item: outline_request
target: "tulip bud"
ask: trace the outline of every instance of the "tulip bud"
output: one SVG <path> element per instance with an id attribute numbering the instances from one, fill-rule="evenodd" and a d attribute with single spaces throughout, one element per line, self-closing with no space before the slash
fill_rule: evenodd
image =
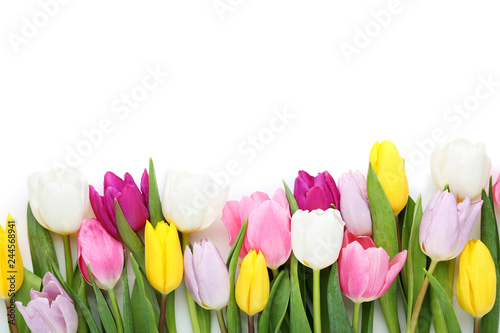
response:
<path id="1" fill-rule="evenodd" d="M 342 217 L 346 224 L 346 227 L 355 235 L 372 236 L 372 223 L 368 197 L 367 192 L 367 183 L 366 179 L 360 171 L 356 170 L 355 172 L 350 171 L 348 174 L 344 173 L 339 179 L 340 203 L 340 210 L 342 213 Z"/>
<path id="2" fill-rule="evenodd" d="M 345 224 L 340 215 L 340 211 L 330 208 L 325 211 L 317 209 L 312 212 L 297 210 L 292 217 L 291 226 L 291 239 L 293 252 L 295 256 L 300 262 L 306 266 L 316 270 L 320 270 L 333 264 L 337 259 L 342 245 L 344 226 Z"/>
<path id="3" fill-rule="evenodd" d="M 77 244 L 77 252 L 78 264 L 82 275 L 88 283 L 91 283 L 87 265 L 89 265 L 95 281 L 98 287 L 106 290 L 113 289 L 116 284 L 121 277 L 124 263 L 123 245 L 110 235 L 98 220 L 94 219 L 83 220 L 81 228 L 78 234 Z"/>
<path id="4" fill-rule="evenodd" d="M 58 333 L 62 332 L 71 333 L 77 332 L 78 324 L 78 316 L 73 302 L 69 295 L 65 291 L 51 272 L 47 272 L 43 278 L 43 287 L 41 293 L 32 289 L 30 292 L 31 301 L 24 307 L 21 302 L 16 302 L 17 307 L 31 331 L 35 333 L 40 332 L 45 332 Z"/>
<path id="5" fill-rule="evenodd" d="M 184 254 L 184 275 L 186 287 L 193 299 L 201 306 L 206 309 L 221 309 L 227 305 L 229 298 L 229 290 L 230 290 L 228 269 L 215 245 L 209 239 L 202 239 L 200 242 L 193 245 L 193 252 L 187 245 Z"/>
<path id="6" fill-rule="evenodd" d="M 487 247 L 479 240 L 470 240 L 466 245 L 460 256 L 458 273 L 456 283 L 456 294 L 458 302 L 462 309 L 476 318 L 479 318 L 490 312 L 494 305 L 496 297 L 496 271 L 493 259 Z"/>
<path id="7" fill-rule="evenodd" d="M 266 266 L 266 261 L 262 252 L 257 253 L 252 249 L 245 257 L 241 263 L 241 267 L 236 285 L 235 294 L 236 301 L 240 309 L 249 315 L 252 315 L 262 311 L 265 307 L 269 299 L 270 287 L 269 278 Z"/>
<path id="8" fill-rule="evenodd" d="M 80 227 L 84 215 L 89 205 L 89 191 L 87 179 L 78 169 L 67 167 L 68 168 L 52 169 L 47 173 L 36 173 L 31 175 L 28 180 L 30 205 L 34 216 L 41 225 L 49 230 L 59 234 L 66 235 L 76 232 Z"/>
<path id="9" fill-rule="evenodd" d="M 454 193 L 458 196 L 458 200 L 461 201 L 467 196 L 473 200 L 480 197 L 483 188 L 487 185 L 490 175 L 491 165 L 491 161 L 487 155 L 485 146 L 481 143 L 473 144 L 464 139 L 458 139 L 447 144 L 443 147 L 437 147 L 433 152 L 431 156 L 431 172 L 435 185 L 441 189 L 449 185 L 450 192 Z"/>
<path id="10" fill-rule="evenodd" d="M 400 155 L 395 145 L 390 141 L 384 141 L 380 143 L 377 141 L 372 147 L 369 159 L 373 169 L 384 190 L 394 215 L 398 214 L 406 206 L 408 199 L 409 191 L 407 179 L 404 167 L 404 160 Z"/>
<path id="11" fill-rule="evenodd" d="M 340 194 L 333 177 L 326 171 L 319 173 L 315 178 L 304 171 L 299 171 L 299 176 L 295 179 L 294 196 L 296 198 L 299 209 L 312 211 L 310 210 L 320 209 L 325 210 L 332 207 L 333 203 L 338 210 L 339 208 Z"/>
<path id="12" fill-rule="evenodd" d="M 11 298 L 19 289 L 23 283 L 24 275 L 23 261 L 22 261 L 20 249 L 17 240 L 17 235 L 15 222 L 9 213 L 7 220 L 5 230 L 4 230 L 0 224 L 0 298 L 7 300 Z"/>
<path id="13" fill-rule="evenodd" d="M 150 222 L 146 222 L 145 233 L 145 262 L 147 277 L 152 287 L 164 295 L 169 293 L 180 285 L 183 275 L 183 258 L 176 226 L 172 223 L 169 225 L 161 220 L 154 229 Z"/>

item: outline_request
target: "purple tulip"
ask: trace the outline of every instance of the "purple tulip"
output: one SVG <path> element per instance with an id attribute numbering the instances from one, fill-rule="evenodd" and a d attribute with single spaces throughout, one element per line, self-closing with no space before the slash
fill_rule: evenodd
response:
<path id="1" fill-rule="evenodd" d="M 366 179 L 362 173 L 358 170 L 354 172 L 344 173 L 340 178 L 338 182 L 338 186 L 340 194 L 340 209 L 342 213 L 342 217 L 346 224 L 346 227 L 356 236 L 372 236 L 372 223 L 367 192 L 367 184 Z"/>
<path id="2" fill-rule="evenodd" d="M 331 175 L 326 171 L 318 174 L 315 178 L 304 171 L 299 171 L 299 175 L 295 180 L 294 193 L 299 209 L 311 211 L 317 209 L 325 210 L 332 207 L 331 204 L 335 205 L 336 209 L 339 209 L 340 199 L 340 194 L 335 182 Z"/>
<path id="3" fill-rule="evenodd" d="M 445 191 L 444 192 L 438 191 L 431 200 L 427 206 L 423 214 L 419 231 L 419 240 L 422 251 L 434 261 L 445 261 L 450 260 L 458 256 L 464 248 L 468 240 L 474 224 L 481 210 L 482 200 L 471 202 L 470 198 L 466 197 L 463 202 L 457 203 L 457 199 L 456 194 Z"/>
<path id="4" fill-rule="evenodd" d="M 213 243 L 207 239 L 202 239 L 200 242 L 193 245 L 193 252 L 187 245 L 184 255 L 184 276 L 186 287 L 193 299 L 201 306 L 206 309 L 221 309 L 227 305 L 229 298 L 229 291 L 230 291 L 228 270 L 219 252 Z"/>
<path id="5" fill-rule="evenodd" d="M 145 169 L 141 179 L 141 192 L 130 174 L 126 173 L 123 180 L 111 172 L 106 173 L 104 179 L 104 196 L 100 196 L 92 185 L 89 186 L 90 190 L 90 201 L 94 212 L 98 220 L 102 223 L 105 228 L 113 237 L 118 238 L 119 234 L 116 223 L 114 201 L 116 198 L 123 212 L 125 217 L 133 230 L 137 231 L 141 229 L 149 218 L 148 202 L 149 190 L 149 177 Z"/>
<path id="6" fill-rule="evenodd" d="M 63 333 L 76 332 L 78 327 L 78 316 L 73 301 L 59 283 L 52 273 L 47 272 L 43 279 L 43 286 L 42 293 L 31 289 L 30 294 L 31 300 L 25 308 L 20 301 L 15 303 L 31 331 L 35 333 L 40 332 L 46 332 Z"/>

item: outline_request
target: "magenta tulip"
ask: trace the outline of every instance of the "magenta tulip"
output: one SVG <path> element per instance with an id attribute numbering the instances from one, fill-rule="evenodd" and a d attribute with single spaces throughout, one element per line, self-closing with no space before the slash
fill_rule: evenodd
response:
<path id="1" fill-rule="evenodd" d="M 120 278 L 122 274 L 124 262 L 123 245 L 109 234 L 99 221 L 95 219 L 83 220 L 81 228 L 78 234 L 77 243 L 77 260 L 82 275 L 88 283 L 91 283 L 87 265 L 89 265 L 96 283 L 100 289 L 111 290 Z"/>
<path id="2" fill-rule="evenodd" d="M 218 250 L 210 240 L 206 239 L 202 239 L 199 243 L 194 243 L 192 253 L 190 247 L 186 246 L 184 257 L 184 276 L 186 287 L 193 299 L 201 306 L 206 309 L 221 309 L 227 305 L 229 298 L 230 285 L 229 284 L 229 274 L 228 269 Z"/>
<path id="3" fill-rule="evenodd" d="M 130 174 L 126 173 L 123 180 L 111 172 L 106 173 L 104 179 L 104 197 L 99 194 L 92 185 L 89 186 L 90 190 L 89 192 L 90 200 L 93 210 L 97 218 L 111 235 L 116 238 L 120 237 L 117 228 L 115 214 L 115 205 L 114 201 L 116 198 L 123 212 L 125 217 L 133 230 L 137 231 L 141 229 L 149 218 L 148 202 L 149 188 L 149 177 L 145 169 L 141 179 L 141 191 L 137 186 L 134 180 Z"/>
<path id="4" fill-rule="evenodd" d="M 407 251 L 404 250 L 396 255 L 391 261 L 389 256 L 383 248 L 377 248 L 370 237 L 364 236 L 356 236 L 347 229 L 344 234 L 343 246 L 339 258 L 339 274 L 340 284 L 342 292 L 354 302 L 358 303 L 370 301 L 378 298 L 384 294 L 389 288 L 403 267 L 407 256 Z"/>
<path id="5" fill-rule="evenodd" d="M 311 211 L 313 210 L 320 209 L 325 210 L 333 207 L 330 205 L 334 204 L 336 209 L 341 210 L 339 209 L 340 199 L 340 194 L 335 182 L 331 175 L 326 171 L 319 173 L 315 178 L 304 171 L 299 171 L 299 175 L 295 180 L 294 193 L 299 209 Z"/>
<path id="6" fill-rule="evenodd" d="M 247 253 L 251 250 L 259 250 L 263 253 L 269 268 L 275 269 L 287 261 L 291 251 L 290 212 L 284 189 L 277 189 L 271 200 L 266 193 L 260 192 L 255 192 L 250 197 L 244 196 L 240 202 L 236 201 L 228 201 L 223 210 L 222 220 L 228 230 L 231 245 L 233 244 L 243 223 L 248 219 L 247 229 L 240 253 L 240 257 L 244 258 Z"/>
<path id="7" fill-rule="evenodd" d="M 457 199 L 456 194 L 445 191 L 438 191 L 433 197 L 427 206 L 423 214 L 419 231 L 419 240 L 422 251 L 434 261 L 444 261 L 452 259 L 458 256 L 464 248 L 469 238 L 470 233 L 477 218 L 481 210 L 482 200 L 478 200 L 473 202 L 467 197 L 461 202 L 457 204 Z"/>
<path id="8" fill-rule="evenodd" d="M 31 301 L 24 307 L 21 302 L 16 302 L 17 307 L 31 331 L 35 333 L 40 332 L 67 333 L 76 332 L 78 327 L 78 316 L 73 301 L 59 283 L 52 273 L 47 272 L 43 278 L 43 287 L 41 293 L 32 289 L 30 292 Z"/>
<path id="9" fill-rule="evenodd" d="M 340 178 L 338 182 L 338 187 L 340 194 L 340 209 L 342 213 L 342 217 L 346 224 L 346 226 L 354 235 L 361 236 L 372 236 L 372 223 L 367 192 L 367 184 L 366 179 L 362 173 L 358 170 L 354 172 L 344 173 Z"/>

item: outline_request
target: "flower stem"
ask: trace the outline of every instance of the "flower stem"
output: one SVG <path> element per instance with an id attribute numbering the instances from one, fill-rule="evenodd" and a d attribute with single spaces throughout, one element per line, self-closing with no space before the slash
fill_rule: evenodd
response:
<path id="1" fill-rule="evenodd" d="M 201 333 L 201 329 L 198 317 L 197 311 L 196 304 L 194 300 L 187 289 L 186 287 L 186 296 L 190 317 L 193 333 Z M 189 233 L 182 233 L 182 250 L 184 253 L 184 251 L 187 245 L 188 247 L 190 243 L 189 237 Z"/>
<path id="2" fill-rule="evenodd" d="M 407 328 L 407 332 L 409 332 L 414 333 L 416 329 L 418 321 L 419 314 L 423 303 L 424 298 L 430 282 L 428 278 L 426 276 L 425 278 L 422 285 L 422 286 L 418 295 L 413 312 L 411 316 L 410 326 Z M 433 274 L 436 267 L 438 263 L 438 261 L 436 261 L 432 260 L 428 270 L 429 274 Z"/>
<path id="3" fill-rule="evenodd" d="M 317 333 L 321 333 L 321 313 L 320 290 L 320 270 L 313 269 L 313 314 L 314 332 Z"/>
<path id="4" fill-rule="evenodd" d="M 115 320 L 117 325 L 117 329 L 118 333 L 123 333 L 124 331 L 123 324 L 118 304 L 114 290 L 115 289 L 110 289 L 108 290 L 113 309 L 113 311 L 115 316 Z"/>
<path id="5" fill-rule="evenodd" d="M 359 313 L 361 302 L 358 302 L 354 303 L 353 317 L 352 322 L 352 326 L 355 333 L 358 333 L 359 327 Z"/>
<path id="6" fill-rule="evenodd" d="M 476 333 L 480 333 L 480 329 L 481 317 L 477 318 L 474 318 L 474 331 L 472 332 Z"/>
<path id="7" fill-rule="evenodd" d="M 227 333 L 227 329 L 225 324 L 223 316 L 222 309 L 218 309 L 220 310 L 216 310 L 217 317 L 219 325 L 221 332 L 222 333 Z"/>
<path id="8" fill-rule="evenodd" d="M 254 333 L 254 316 L 252 315 L 248 315 L 248 333 Z"/>
<path id="9" fill-rule="evenodd" d="M 66 276 L 66 281 L 69 286 L 72 287 L 73 283 L 73 268 L 71 251 L 70 236 L 71 235 L 63 235 L 64 250 L 65 256 Z"/>
<path id="10" fill-rule="evenodd" d="M 160 311 L 159 325 L 158 329 L 159 333 L 163 333 L 164 331 L 165 326 L 166 308 L 167 298 L 168 294 L 162 294 L 161 308 Z"/>
<path id="11" fill-rule="evenodd" d="M 19 332 L 15 318 L 15 313 L 13 304 L 10 299 L 5 299 L 6 310 L 7 316 L 7 320 L 9 324 L 11 333 L 17 333 Z"/>
<path id="12" fill-rule="evenodd" d="M 272 269 L 273 278 L 276 278 L 277 277 L 279 273 L 278 269 Z"/>

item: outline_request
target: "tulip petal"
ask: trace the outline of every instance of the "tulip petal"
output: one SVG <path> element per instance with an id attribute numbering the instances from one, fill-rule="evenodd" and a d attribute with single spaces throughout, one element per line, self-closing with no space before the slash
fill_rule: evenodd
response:
<path id="1" fill-rule="evenodd" d="M 403 251 L 399 253 L 393 258 L 389 264 L 389 270 L 387 274 L 385 279 L 385 283 L 383 287 L 379 292 L 379 296 L 383 295 L 391 286 L 394 280 L 397 276 L 403 267 L 405 263 L 407 255 L 407 251 L 403 249 Z"/>
<path id="2" fill-rule="evenodd" d="M 120 237 L 116 226 L 115 219 L 110 216 L 110 213 L 107 209 L 104 204 L 104 197 L 99 195 L 99 194 L 92 185 L 89 185 L 90 199 L 91 205 L 96 217 L 110 234 L 115 238 Z"/>
<path id="3" fill-rule="evenodd" d="M 125 185 L 124 181 L 113 173 L 108 171 L 105 175 L 104 178 L 104 191 L 105 191 L 110 187 L 120 191 Z"/>
<path id="4" fill-rule="evenodd" d="M 316 209 L 320 209 L 325 210 L 331 207 L 327 199 L 326 193 L 323 187 L 317 186 L 312 186 L 314 187 L 310 188 L 306 195 L 306 198 L 305 209 L 311 211 Z"/>
<path id="5" fill-rule="evenodd" d="M 106 224 L 104 225 L 107 229 L 116 239 L 119 235 L 116 222 L 115 201 L 121 194 L 118 190 L 112 187 L 108 187 L 104 192 L 103 200 L 103 204 L 105 208 L 109 215 L 109 216 L 113 223 L 109 225 Z M 108 229 L 109 226 L 109 231 Z"/>
<path id="6" fill-rule="evenodd" d="M 141 190 L 146 207 L 149 207 L 149 177 L 146 169 L 145 168 L 142 176 L 141 179 Z"/>
<path id="7" fill-rule="evenodd" d="M 306 210 L 306 195 L 309 189 L 314 186 L 314 177 L 310 176 L 307 172 L 300 170 L 299 175 L 295 180 L 294 189 L 294 195 L 296 199 L 299 209 Z"/>
<path id="8" fill-rule="evenodd" d="M 268 194 L 267 193 L 256 191 L 258 192 L 254 192 L 250 197 L 254 202 L 257 206 L 261 204 L 266 201 L 269 201 L 270 199 Z"/>
<path id="9" fill-rule="evenodd" d="M 348 297 L 355 302 L 361 298 L 366 289 L 369 282 L 369 275 L 367 274 L 366 267 L 369 267 L 369 261 L 363 249 L 359 243 L 354 242 L 342 249 L 341 254 L 342 258 L 339 262 L 339 279 L 342 292 Z"/>
<path id="10" fill-rule="evenodd" d="M 144 204 L 142 195 L 134 183 L 134 186 L 130 185 L 126 185 L 123 190 L 122 195 L 117 198 L 119 204 L 122 209 L 123 213 L 131 227 L 136 232 L 141 229 L 149 218 L 149 212 L 147 208 Z"/>
<path id="11" fill-rule="evenodd" d="M 164 281 L 166 274 L 166 254 L 161 243 L 161 240 L 166 238 L 166 226 L 164 222 L 159 222 L 156 227 L 156 229 L 152 227 L 151 223 L 147 222 L 145 226 L 145 262 L 147 278 L 151 286 L 163 294 L 167 294 Z"/>
<path id="12" fill-rule="evenodd" d="M 328 203 L 333 203 L 338 211 L 340 208 L 340 193 L 333 177 L 326 171 L 322 172 L 315 179 L 315 184 L 328 188 L 328 191 L 326 191 L 326 199 Z M 329 205 L 326 209 L 331 207 Z"/>
<path id="13" fill-rule="evenodd" d="M 289 212 L 290 212 L 289 204 L 287 199 L 286 194 L 283 188 L 278 188 L 273 195 L 272 199 L 271 200 L 278 203 L 283 209 Z"/>
<path id="14" fill-rule="evenodd" d="M 190 248 L 186 245 L 184 256 L 184 279 L 186 287 L 189 293 L 198 304 L 201 305 L 202 301 L 200 298 L 198 284 L 198 279 L 195 271 L 193 259 L 193 255 Z M 196 242 L 193 247 L 199 246 Z"/>

